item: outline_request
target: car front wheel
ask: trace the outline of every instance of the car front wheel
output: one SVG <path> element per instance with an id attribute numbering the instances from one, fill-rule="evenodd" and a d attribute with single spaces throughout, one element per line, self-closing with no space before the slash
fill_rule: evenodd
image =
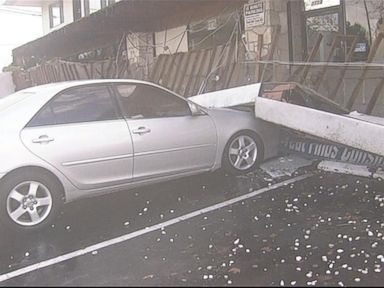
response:
<path id="1" fill-rule="evenodd" d="M 9 228 L 16 231 L 37 230 L 49 225 L 53 220 L 60 205 L 61 200 L 58 192 L 60 188 L 56 182 L 50 177 L 32 172 L 23 172 L 8 176 L 1 184 L 0 189 L 0 214 L 2 222 Z"/>
<path id="2" fill-rule="evenodd" d="M 255 134 L 251 132 L 246 131 L 242 131 L 232 136 L 228 142 L 224 151 L 223 160 L 223 166 L 226 171 L 232 174 L 245 174 L 249 172 L 254 171 L 260 162 L 263 158 L 263 147 L 262 142 L 259 137 Z"/>

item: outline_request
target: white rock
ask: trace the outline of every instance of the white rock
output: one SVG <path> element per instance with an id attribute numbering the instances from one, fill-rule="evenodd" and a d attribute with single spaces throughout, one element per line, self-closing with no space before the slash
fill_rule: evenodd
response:
<path id="1" fill-rule="evenodd" d="M 322 256 L 322 260 L 323 262 L 327 262 L 328 261 L 327 256 Z"/>

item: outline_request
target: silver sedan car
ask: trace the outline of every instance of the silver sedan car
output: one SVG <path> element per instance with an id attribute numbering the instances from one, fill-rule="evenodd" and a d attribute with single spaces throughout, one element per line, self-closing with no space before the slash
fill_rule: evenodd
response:
<path id="1" fill-rule="evenodd" d="M 62 204 L 81 198 L 98 195 L 217 169 L 221 167 L 234 174 L 251 172 L 265 158 L 275 155 L 277 139 L 276 128 L 254 117 L 252 113 L 227 109 L 210 109 L 202 107 L 164 88 L 147 82 L 131 80 L 90 80 L 88 81 L 64 82 L 35 87 L 20 91 L 0 100 L 0 220 L 7 226 L 22 231 L 39 229 L 50 224 Z"/>

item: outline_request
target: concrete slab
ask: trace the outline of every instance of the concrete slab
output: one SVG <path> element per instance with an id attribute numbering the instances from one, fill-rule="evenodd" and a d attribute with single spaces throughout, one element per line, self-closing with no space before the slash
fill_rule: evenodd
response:
<path id="1" fill-rule="evenodd" d="M 356 165 L 348 163 L 339 162 L 331 161 L 321 161 L 318 165 L 318 169 L 329 172 L 346 174 L 364 177 L 366 177 L 378 179 L 384 179 L 384 172 L 383 170 L 379 170 L 373 171 L 366 166 Z"/>
<path id="2" fill-rule="evenodd" d="M 292 176 L 298 169 L 312 165 L 316 160 L 301 156 L 293 154 L 291 155 L 277 158 L 266 162 L 261 165 L 260 168 L 274 179 L 277 179 L 286 176 Z"/>

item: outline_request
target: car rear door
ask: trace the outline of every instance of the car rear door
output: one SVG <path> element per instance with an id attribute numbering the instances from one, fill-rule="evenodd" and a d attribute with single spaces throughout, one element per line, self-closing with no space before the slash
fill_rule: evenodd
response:
<path id="1" fill-rule="evenodd" d="M 78 189 L 91 189 L 121 184 L 131 180 L 133 171 L 133 149 L 132 140 L 126 122 L 119 111 L 116 100 L 111 93 L 110 87 L 106 85 L 89 85 L 69 89 L 56 96 L 42 108 L 21 132 L 21 138 L 25 146 L 33 153 L 55 167 L 68 177 Z"/>
<path id="2" fill-rule="evenodd" d="M 187 101 L 163 89 L 151 85 L 139 84 L 121 84 L 115 86 L 122 107 L 132 136 L 134 148 L 134 171 L 133 176 L 136 180 L 202 170 L 211 168 L 214 164 L 216 153 L 216 143 L 217 139 L 215 126 L 209 115 L 204 114 L 193 116 Z"/>

